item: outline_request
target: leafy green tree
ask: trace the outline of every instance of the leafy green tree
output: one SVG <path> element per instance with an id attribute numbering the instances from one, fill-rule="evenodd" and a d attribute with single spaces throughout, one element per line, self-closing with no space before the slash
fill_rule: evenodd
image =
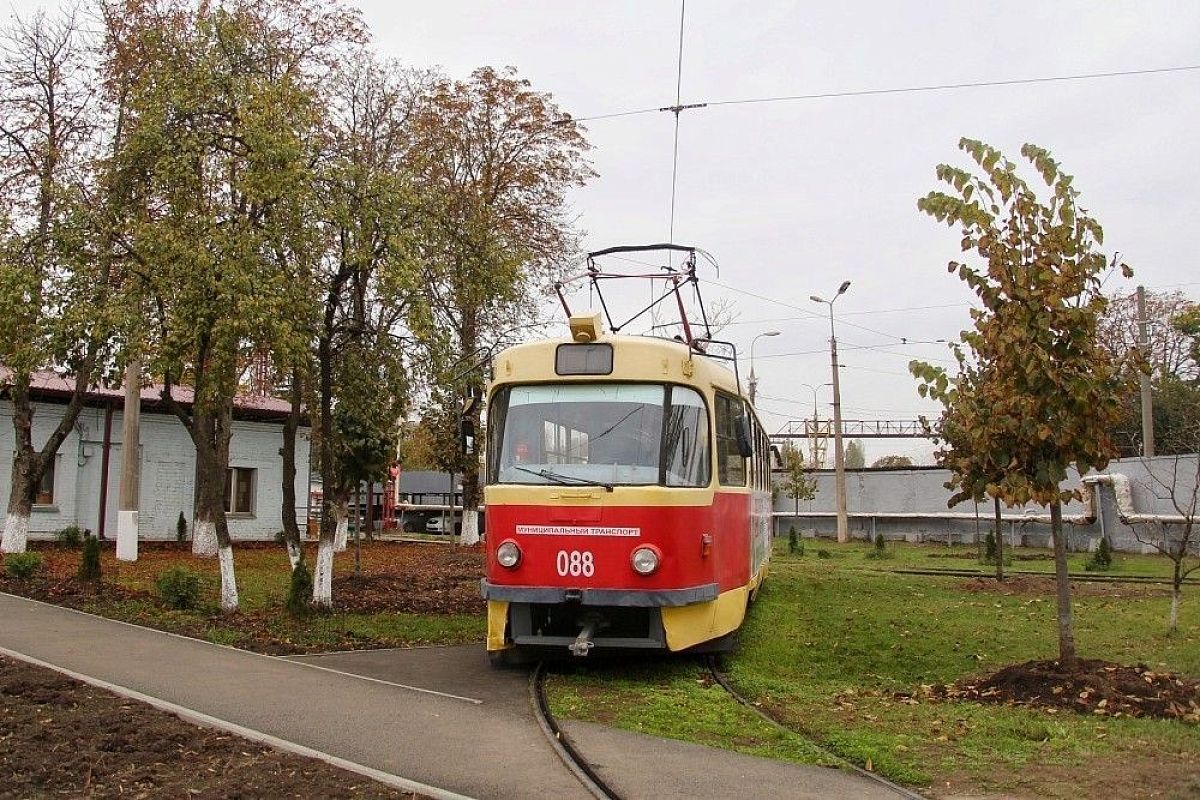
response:
<path id="1" fill-rule="evenodd" d="M 116 78 L 130 64 L 138 70 L 138 81 L 129 88 L 130 134 L 120 156 L 128 163 L 143 164 L 148 176 L 139 190 L 140 214 L 129 235 L 129 249 L 137 259 L 136 283 L 149 320 L 137 334 L 145 341 L 153 371 L 163 376 L 162 402 L 186 427 L 195 448 L 197 465 L 193 552 L 221 556 L 222 610 L 236 610 L 238 600 L 225 507 L 233 403 L 240 368 L 254 355 L 300 334 L 293 306 L 296 280 L 277 256 L 312 234 L 305 214 L 311 206 L 317 136 L 323 112 L 319 82 L 323 66 L 336 60 L 338 48 L 360 30 L 356 15 L 335 4 L 302 0 L 261 4 L 247 0 L 195 6 L 181 0 L 145 3 L 128 0 L 113 11 L 109 35 L 109 77 Z M 191 385 L 194 399 L 189 408 L 176 400 L 171 388 L 182 381 Z"/>
<path id="2" fill-rule="evenodd" d="M 871 468 L 888 469 L 897 469 L 910 467 L 914 466 L 911 457 L 900 455 L 885 455 L 874 461 Z"/>
<path id="3" fill-rule="evenodd" d="M 806 472 L 804 455 L 792 442 L 787 442 L 781 447 L 780 454 L 784 470 L 784 475 L 779 487 L 786 496 L 792 499 L 794 504 L 794 516 L 798 518 L 800 500 L 808 500 L 814 497 L 817 489 L 815 480 Z"/>
<path id="4" fill-rule="evenodd" d="M 1003 460 L 1008 440 L 1007 428 L 991 414 L 992 401 L 988 393 L 996 389 L 987 366 L 969 358 L 964 350 L 965 341 L 950 345 L 958 366 L 956 375 L 950 379 L 943 370 L 918 361 L 909 363 L 913 374 L 924 382 L 918 386 L 921 395 L 939 401 L 945 409 L 932 427 L 936 442 L 935 458 L 938 465 L 950 471 L 951 476 L 944 486 L 952 492 L 947 504 L 951 508 L 967 500 L 980 503 L 988 496 L 993 498 L 994 528 L 989 537 L 989 552 L 995 551 L 996 580 L 1004 580 L 1003 541 L 1001 507 L 1002 485 L 1008 464 Z"/>
<path id="5" fill-rule="evenodd" d="M 331 608 L 333 551 L 345 548 L 346 506 L 351 488 L 358 485 L 353 473 L 383 477 L 375 457 L 363 461 L 362 442 L 388 436 L 389 459 L 407 401 L 413 360 L 407 349 L 431 329 L 419 268 L 420 197 L 413 178 L 413 114 L 423 84 L 414 76 L 386 69 L 362 52 L 356 52 L 333 81 L 327 151 L 320 170 L 321 198 L 319 214 L 331 245 L 318 273 L 320 316 L 316 331 L 315 386 L 317 421 L 315 441 L 324 491 L 313 600 L 318 607 Z M 344 408 L 355 422 L 353 437 L 339 435 L 336 409 Z"/>
<path id="6" fill-rule="evenodd" d="M 862 442 L 858 440 L 853 440 L 848 443 L 845 452 L 845 467 L 848 469 L 861 469 L 865 467 L 865 454 Z"/>
<path id="7" fill-rule="evenodd" d="M 973 169 L 939 164 L 936 175 L 950 190 L 931 192 L 917 202 L 919 210 L 961 231 L 961 251 L 978 255 L 982 266 L 952 261 L 948 267 L 977 295 L 979 306 L 971 311 L 974 326 L 962 335 L 962 344 L 979 373 L 972 395 L 972 410 L 986 409 L 995 424 L 990 461 L 1004 465 L 1003 479 L 994 486 L 996 495 L 1011 505 L 1033 502 L 1049 506 L 1056 567 L 1059 657 L 1064 664 L 1076 661 L 1061 504 L 1079 493 L 1062 485 L 1069 465 L 1074 464 L 1080 473 L 1105 466 L 1115 450 L 1110 434 L 1119 414 L 1119 397 L 1124 380 L 1120 364 L 1097 344 L 1097 327 L 1108 301 L 1099 290 L 1109 264 L 1098 248 L 1104 243 L 1101 226 L 1079 204 L 1073 181 L 1045 149 L 1027 144 L 1020 151 L 1048 188 L 1049 196 L 1043 202 L 1001 152 L 981 142 L 963 138 L 958 145 L 973 161 Z M 945 391 L 951 381 L 940 368 L 913 365 L 924 382 Z"/>
<path id="8" fill-rule="evenodd" d="M 334 443 L 338 458 L 334 474 L 342 489 L 360 486 L 364 481 L 369 486 L 386 477 L 388 468 L 394 457 L 398 423 L 406 400 L 402 391 L 406 379 L 403 374 L 388 374 L 386 369 L 399 363 L 373 348 L 369 350 L 361 344 L 344 353 L 338 380 L 339 401 L 333 412 Z M 355 570 L 361 572 L 360 533 L 356 524 L 355 539 Z"/>
<path id="9" fill-rule="evenodd" d="M 464 82 L 438 78 L 429 89 L 414 124 L 417 140 L 414 156 L 424 190 L 429 236 L 424 248 L 431 315 L 441 340 L 432 348 L 431 361 L 440 355 L 434 374 L 457 377 L 453 393 L 463 398 L 482 390 L 482 368 L 471 369 L 521 327 L 537 322 L 539 304 L 534 300 L 578 250 L 578 235 L 568 211 L 566 192 L 593 176 L 584 156 L 589 148 L 581 127 L 554 105 L 548 94 L 536 91 L 512 70 L 481 67 Z M 464 510 L 462 542 L 470 545 L 478 541 L 477 507 L 480 501 L 477 459 L 469 459 L 463 472 Z"/>

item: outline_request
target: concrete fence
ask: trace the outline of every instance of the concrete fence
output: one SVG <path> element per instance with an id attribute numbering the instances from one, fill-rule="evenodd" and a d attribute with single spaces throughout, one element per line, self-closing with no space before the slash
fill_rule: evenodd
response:
<path id="1" fill-rule="evenodd" d="M 1071 550 L 1093 550 L 1103 535 L 1115 549 L 1130 552 L 1153 551 L 1152 542 L 1182 535 L 1196 514 L 1198 455 L 1114 460 L 1105 470 L 1080 477 L 1076 471 L 1069 472 L 1065 487 L 1078 489 L 1081 497 L 1064 505 L 1063 516 Z M 936 467 L 889 470 L 853 470 L 847 472 L 847 507 L 852 538 L 868 539 L 882 533 L 885 538 L 924 542 L 964 543 L 983 538 L 993 525 L 993 507 L 990 499 L 977 505 L 968 501 L 950 509 L 947 505 L 951 492 L 944 487 L 951 473 Z M 798 512 L 793 501 L 778 491 L 774 506 L 776 535 L 786 534 L 791 525 L 807 536 L 833 537 L 836 531 L 834 470 L 820 470 L 813 473 L 818 488 L 813 501 L 800 501 Z M 1002 531 L 1006 544 L 1045 547 L 1050 543 L 1049 512 L 1042 506 L 1002 508 Z M 1192 532 L 1192 539 L 1200 538 L 1199 530 Z"/>

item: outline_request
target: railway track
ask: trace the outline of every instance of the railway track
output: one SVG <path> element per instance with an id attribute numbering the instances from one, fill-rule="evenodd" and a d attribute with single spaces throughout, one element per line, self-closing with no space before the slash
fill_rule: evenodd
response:
<path id="1" fill-rule="evenodd" d="M 564 763 L 598 800 L 623 800 L 622 796 L 603 780 L 560 728 L 549 709 L 544 691 L 545 663 L 540 661 L 530 675 L 529 687 L 531 702 L 539 725 Z M 922 796 L 861 767 L 808 736 L 781 723 L 763 711 L 738 693 L 719 670 L 714 656 L 706 656 L 704 662 L 714 682 L 734 699 L 774 727 L 803 738 L 845 768 L 907 800 L 926 800 Z"/>
<path id="2" fill-rule="evenodd" d="M 1168 577 L 1141 575 L 1102 575 L 1087 573 L 1072 573 L 1068 576 L 1071 581 L 1101 583 L 1119 583 L 1163 585 L 1170 585 L 1172 580 Z M 994 578 L 995 573 L 970 569 L 906 568 L 887 570 L 895 574 L 925 576 Z M 1054 572 L 1026 570 L 1011 570 L 1006 568 L 1005 575 L 1015 577 L 1044 577 L 1054 579 Z M 1188 578 L 1183 581 L 1186 585 L 1200 584 L 1200 580 Z"/>
<path id="3" fill-rule="evenodd" d="M 909 800 L 925 800 L 922 795 L 890 781 L 875 773 L 863 768 L 809 736 L 782 723 L 738 693 L 731 685 L 723 673 L 718 669 L 716 656 L 705 657 L 705 663 L 713 680 L 737 702 L 747 708 L 773 727 L 804 739 L 844 767 L 864 778 L 887 789 L 897 796 Z"/>
<path id="4" fill-rule="evenodd" d="M 625 800 L 620 794 L 605 782 L 576 748 L 569 738 L 561 730 L 549 709 L 544 690 L 545 662 L 538 662 L 530 675 L 529 686 L 531 704 L 539 726 L 565 765 L 597 800 Z"/>

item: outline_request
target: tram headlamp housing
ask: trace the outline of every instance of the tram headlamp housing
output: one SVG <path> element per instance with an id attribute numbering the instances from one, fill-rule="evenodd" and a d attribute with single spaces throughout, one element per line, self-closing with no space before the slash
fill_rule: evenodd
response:
<path id="1" fill-rule="evenodd" d="M 631 565 L 634 571 L 639 574 L 645 576 L 654 573 L 659 567 L 661 560 L 661 556 L 657 548 L 650 546 L 640 546 L 634 550 L 631 556 Z"/>
<path id="2" fill-rule="evenodd" d="M 520 563 L 521 557 L 521 551 L 518 545 L 513 540 L 506 540 L 499 545 L 496 551 L 496 557 L 497 561 L 501 566 L 509 569 L 513 569 Z"/>

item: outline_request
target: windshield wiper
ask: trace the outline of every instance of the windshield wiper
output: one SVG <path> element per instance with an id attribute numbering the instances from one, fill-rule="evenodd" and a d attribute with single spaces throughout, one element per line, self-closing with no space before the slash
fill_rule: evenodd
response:
<path id="1" fill-rule="evenodd" d="M 535 470 L 513 464 L 512 467 L 523 472 L 544 478 L 560 485 L 579 485 L 598 486 L 602 487 L 608 492 L 614 491 L 613 484 L 570 475 L 565 475 L 545 469 Z"/>

